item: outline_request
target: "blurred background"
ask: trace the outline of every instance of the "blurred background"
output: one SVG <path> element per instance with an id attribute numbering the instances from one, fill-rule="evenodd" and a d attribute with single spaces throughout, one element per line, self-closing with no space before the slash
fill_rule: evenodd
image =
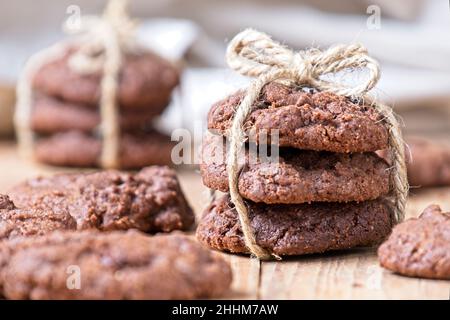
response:
<path id="1" fill-rule="evenodd" d="M 158 125 L 168 132 L 181 127 L 193 130 L 202 123 L 211 104 L 247 82 L 226 68 L 224 57 L 227 42 L 238 32 L 247 27 L 252 27 L 268 33 L 278 40 L 297 49 L 312 47 L 325 48 L 334 43 L 361 42 L 382 65 L 382 79 L 374 93 L 382 100 L 394 106 L 405 122 L 407 132 L 443 137 L 448 137 L 450 126 L 450 19 L 449 1 L 444 0 L 346 0 L 336 1 L 314 0 L 283 0 L 279 1 L 259 0 L 151 0 L 130 0 L 132 15 L 141 19 L 140 35 L 142 40 L 161 54 L 184 65 L 184 72 L 181 85 L 172 104 Z M 79 6 L 81 14 L 102 13 L 106 0 L 41 0 L 37 1 L 23 0 L 8 1 L 2 0 L 0 14 L 0 136 L 11 136 L 13 131 L 11 121 L 14 98 L 14 86 L 24 62 L 33 53 L 64 37 L 60 27 L 71 13 L 74 5 Z"/>

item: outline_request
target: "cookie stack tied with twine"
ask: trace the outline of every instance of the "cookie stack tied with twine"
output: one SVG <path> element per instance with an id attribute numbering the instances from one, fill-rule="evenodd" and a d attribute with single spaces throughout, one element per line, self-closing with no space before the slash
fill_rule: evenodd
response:
<path id="1" fill-rule="evenodd" d="M 102 16 L 82 16 L 79 24 L 65 31 L 74 35 L 67 40 L 59 43 L 32 56 L 28 61 L 17 88 L 18 99 L 15 118 L 16 129 L 21 151 L 26 158 L 34 158 L 47 164 L 85 167 L 98 166 L 106 168 L 137 168 L 154 164 L 170 164 L 172 144 L 170 138 L 152 128 L 152 120 L 163 112 L 170 101 L 171 95 L 179 80 L 179 72 L 174 65 L 139 45 L 136 38 L 136 23 L 127 16 L 127 0 L 111 0 Z"/>
<path id="2" fill-rule="evenodd" d="M 379 78 L 379 66 L 361 45 L 337 45 L 323 52 L 316 49 L 294 52 L 274 41 L 265 34 L 249 29 L 237 35 L 230 43 L 227 53 L 227 61 L 230 67 L 242 74 L 256 78 L 246 91 L 240 91 L 213 105 L 208 116 L 208 129 L 219 135 L 207 134 L 203 144 L 201 170 L 203 181 L 208 188 L 228 193 L 214 200 L 206 210 L 197 230 L 199 241 L 215 249 L 238 253 L 249 253 L 260 259 L 279 258 L 284 255 L 300 255 L 379 244 L 390 232 L 393 226 L 403 219 L 408 189 L 402 137 L 398 122 L 391 108 L 380 103 L 366 93 L 376 85 Z M 260 148 L 270 144 L 280 147 L 278 161 L 265 161 L 256 155 L 255 144 Z M 367 80 L 355 86 L 339 82 L 339 76 L 346 72 L 367 71 Z M 374 152 L 388 148 L 392 161 L 391 167 Z M 277 131 L 277 139 L 268 139 L 264 134 L 273 130 Z"/>

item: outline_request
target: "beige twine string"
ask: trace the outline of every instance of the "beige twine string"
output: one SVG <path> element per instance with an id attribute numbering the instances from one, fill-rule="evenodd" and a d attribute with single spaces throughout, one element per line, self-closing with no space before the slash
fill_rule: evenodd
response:
<path id="1" fill-rule="evenodd" d="M 81 16 L 80 28 L 74 29 L 65 28 L 68 33 L 79 35 L 75 40 L 56 45 L 35 55 L 29 59 L 18 85 L 17 90 L 18 101 L 16 111 L 15 122 L 18 134 L 19 144 L 24 155 L 30 157 L 33 153 L 33 134 L 30 125 L 32 95 L 31 80 L 38 69 L 43 65 L 59 57 L 64 54 L 68 45 L 75 43 L 80 47 L 70 58 L 68 62 L 70 68 L 80 74 L 92 74 L 102 72 L 100 87 L 100 112 L 101 118 L 100 131 L 103 142 L 100 163 L 103 168 L 115 168 L 119 167 L 120 142 L 119 112 L 117 102 L 118 79 L 122 63 L 122 52 L 135 52 L 139 50 L 135 35 L 135 22 L 127 16 L 127 0 L 110 0 L 102 17 L 94 16 Z"/>
<path id="2" fill-rule="evenodd" d="M 340 45 L 332 47 L 323 52 L 317 49 L 311 49 L 307 51 L 295 52 L 272 40 L 268 35 L 251 29 L 247 29 L 235 36 L 228 46 L 226 58 L 229 66 L 243 75 L 256 78 L 247 90 L 246 94 L 237 109 L 229 132 L 230 148 L 227 159 L 227 169 L 231 199 L 237 210 L 244 237 L 245 243 L 251 253 L 259 259 L 280 258 L 257 244 L 256 237 L 251 227 L 247 208 L 238 190 L 238 180 L 242 165 L 238 162 L 239 155 L 244 148 L 245 134 L 243 127 L 244 122 L 253 109 L 254 104 L 264 86 L 272 81 L 287 80 L 296 84 L 313 87 L 321 91 L 327 91 L 354 98 L 359 98 L 371 103 L 383 117 L 389 132 L 389 149 L 393 165 L 390 175 L 391 192 L 395 218 L 396 222 L 402 221 L 404 215 L 408 190 L 403 140 L 399 124 L 391 108 L 375 101 L 366 93 L 377 84 L 380 76 L 378 63 L 368 55 L 367 51 L 362 45 Z M 339 83 L 336 79 L 326 80 L 323 76 L 332 76 L 343 71 L 361 71 L 365 69 L 368 73 L 367 80 L 353 87 Z"/>
<path id="3" fill-rule="evenodd" d="M 30 57 L 17 83 L 16 92 L 17 100 L 15 109 L 14 120 L 20 155 L 26 159 L 32 159 L 34 156 L 33 147 L 34 135 L 31 129 L 32 98 L 33 94 L 31 83 L 35 73 L 36 73 L 41 66 L 54 60 L 65 54 L 66 43 L 59 43 Z"/>

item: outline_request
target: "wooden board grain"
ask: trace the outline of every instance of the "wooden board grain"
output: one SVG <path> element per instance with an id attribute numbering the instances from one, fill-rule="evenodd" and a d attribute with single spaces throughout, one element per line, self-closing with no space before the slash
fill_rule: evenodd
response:
<path id="1" fill-rule="evenodd" d="M 441 281 L 410 278 L 396 275 L 379 267 L 375 249 L 371 249 L 357 249 L 349 251 L 285 259 L 280 262 L 262 262 L 243 256 L 219 253 L 229 261 L 233 271 L 234 278 L 232 289 L 225 298 L 236 299 L 390 299 L 450 299 L 450 281 Z M 24 179 L 40 175 L 47 175 L 67 170 L 38 165 L 20 160 L 14 144 L 10 142 L 0 142 L 0 192 L 5 192 L 8 188 Z M 450 210 L 450 188 L 433 189 L 423 190 L 412 189 L 408 205 L 407 217 L 417 216 L 426 206 L 432 203 L 440 204 L 445 210 Z M 201 179 L 198 173 L 192 170 L 179 170 L 180 181 L 187 196 L 199 219 L 202 212 L 209 202 L 207 189 L 202 186 Z"/>

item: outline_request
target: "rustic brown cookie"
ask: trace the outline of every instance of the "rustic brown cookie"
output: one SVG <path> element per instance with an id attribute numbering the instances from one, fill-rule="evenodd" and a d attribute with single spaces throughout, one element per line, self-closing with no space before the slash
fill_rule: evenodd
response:
<path id="1" fill-rule="evenodd" d="M 42 134 L 49 134 L 57 132 L 76 130 L 86 132 L 91 132 L 99 127 L 101 119 L 99 110 L 83 105 L 67 102 L 51 97 L 43 95 L 39 95 L 34 99 L 33 110 L 31 116 L 31 129 L 36 132 Z M 122 110 L 119 118 L 121 130 L 129 132 L 147 128 L 153 118 L 157 116 L 163 111 L 163 108 L 151 108 L 143 110 Z"/>
<path id="2" fill-rule="evenodd" d="M 31 208 L 20 209 L 15 206 L 8 196 L 0 195 L 0 240 L 9 239 L 22 236 L 37 236 L 46 234 L 55 230 L 74 230 L 78 227 L 75 220 L 68 211 L 61 211 L 57 213 L 50 208 L 45 209 Z"/>
<path id="3" fill-rule="evenodd" d="M 382 116 L 372 107 L 351 101 L 347 98 L 326 92 L 307 92 L 301 88 L 292 88 L 276 83 L 269 83 L 263 90 L 244 126 L 251 134 L 249 138 L 259 140 L 260 133 L 265 135 L 272 130 L 279 130 L 279 145 L 286 147 L 291 147 L 308 150 L 339 152 L 345 153 L 352 152 L 370 152 L 386 148 L 388 144 L 388 132 L 383 123 Z M 208 128 L 225 136 L 231 125 L 235 110 L 244 96 L 244 91 L 239 91 L 212 106 L 208 116 Z"/>
<path id="4" fill-rule="evenodd" d="M 0 247 L 0 290 L 3 283 L 3 292 L 6 298 L 13 299 L 188 299 L 217 297 L 224 294 L 230 287 L 232 276 L 230 267 L 222 258 L 210 251 L 203 248 L 197 243 L 186 236 L 178 235 L 161 235 L 150 237 L 136 231 L 103 233 L 87 231 L 83 232 L 56 232 L 49 235 L 32 239 L 20 239 L 4 242 Z"/>
<path id="5" fill-rule="evenodd" d="M 417 137 L 411 137 L 406 140 L 411 154 L 411 158 L 407 165 L 409 183 L 413 186 L 420 186 L 425 187 L 450 185 L 450 147 L 448 146 Z"/>
<path id="6" fill-rule="evenodd" d="M 326 251 L 347 249 L 355 247 L 370 246 L 380 243 L 389 235 L 393 222 L 392 214 L 387 204 L 380 200 L 341 204 L 337 203 L 320 203 L 289 205 L 270 205 L 247 202 L 251 224 L 258 245 L 273 252 L 278 255 L 299 255 L 325 252 Z M 245 245 L 237 213 L 229 200 L 228 194 L 225 196 L 213 202 L 206 210 L 196 232 L 198 240 L 212 248 L 235 253 L 249 253 Z"/>
<path id="7" fill-rule="evenodd" d="M 145 168 L 136 174 L 111 170 L 85 174 L 61 174 L 46 178 L 38 178 L 29 180 L 12 188 L 8 194 L 17 207 L 24 210 L 47 210 L 48 214 L 53 213 L 60 217 L 68 214 L 74 218 L 76 222 L 77 229 L 87 229 L 94 228 L 106 231 L 111 230 L 121 230 L 133 228 L 149 233 L 188 229 L 194 224 L 194 215 L 183 194 L 174 170 L 164 167 L 154 167 Z M 28 224 L 27 220 L 22 222 Z"/>
<path id="8" fill-rule="evenodd" d="M 388 239 L 379 247 L 378 252 L 379 261 L 382 266 L 394 272 L 407 276 L 450 280 L 450 213 L 442 213 L 440 206 L 432 205 L 425 209 L 419 218 L 412 218 L 396 226 Z"/>
<path id="9" fill-rule="evenodd" d="M 71 131 L 69 132 L 59 133 L 46 137 L 42 137 L 37 140 L 35 146 L 35 156 L 37 160 L 43 163 L 59 166 L 88 167 L 95 167 L 99 166 L 102 144 L 101 139 L 95 137 L 91 135 L 77 131 Z M 174 144 L 169 137 L 156 131 L 151 131 L 144 133 L 123 133 L 121 137 L 120 150 L 120 168 L 125 169 L 131 169 L 140 168 L 151 165 L 172 165 L 171 152 Z"/>
<path id="10" fill-rule="evenodd" d="M 239 192 L 244 198 L 257 202 L 263 202 L 268 204 L 281 203 L 300 203 L 324 201 L 329 202 L 343 202 L 372 200 L 388 193 L 389 189 L 389 173 L 387 163 L 374 153 L 357 153 L 353 154 L 307 151 L 291 148 L 279 148 L 279 161 L 266 161 L 258 156 L 254 149 L 247 152 L 245 165 L 239 176 Z M 229 190 L 226 168 L 226 149 L 224 137 L 208 134 L 204 136 L 200 168 L 204 185 L 212 189 L 225 192 Z"/>
<path id="11" fill-rule="evenodd" d="M 118 98 L 119 105 L 126 109 L 164 108 L 169 102 L 172 91 L 179 81 L 179 72 L 174 66 L 164 59 L 149 51 L 143 51 L 138 54 L 127 54 L 119 77 Z M 101 74 L 85 75 L 78 74 L 71 69 L 68 63 L 70 57 L 78 50 L 76 46 L 70 45 L 63 56 L 41 67 L 32 80 L 33 88 L 51 96 L 58 97 L 66 101 L 89 105 L 97 107 L 99 103 Z"/>

